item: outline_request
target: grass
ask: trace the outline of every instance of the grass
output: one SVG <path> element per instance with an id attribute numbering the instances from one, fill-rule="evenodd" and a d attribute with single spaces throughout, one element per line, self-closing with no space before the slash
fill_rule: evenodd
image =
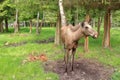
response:
<path id="1" fill-rule="evenodd" d="M 50 72 L 45 72 L 42 64 L 44 64 L 44 63 L 39 61 L 33 62 L 29 62 L 23 65 L 22 66 L 22 61 L 27 58 L 27 56 L 33 52 L 35 52 L 38 54 L 46 54 L 49 60 L 54 60 L 63 59 L 63 53 L 61 49 L 61 46 L 55 46 L 54 43 L 42 44 L 33 43 L 34 41 L 39 40 L 47 39 L 51 37 L 54 37 L 55 32 L 55 28 L 43 28 L 40 35 L 36 35 L 35 30 L 35 28 L 33 28 L 33 32 L 30 34 L 28 28 L 21 28 L 20 32 L 16 34 L 13 33 L 13 29 L 10 29 L 11 32 L 8 33 L 4 33 L 0 34 L 0 80 L 59 80 L 59 78 L 57 74 Z M 83 46 L 78 47 L 76 57 L 77 59 L 80 55 L 81 56 L 85 58 L 95 59 L 107 66 L 109 65 L 110 66 L 114 67 L 116 70 L 112 77 L 112 80 L 119 80 L 120 78 L 120 44 L 119 46 L 120 41 L 120 37 L 118 36 L 120 33 L 120 29 L 112 28 L 111 31 L 111 49 L 102 48 L 102 42 L 103 34 L 103 29 L 99 38 L 95 40 L 91 38 L 89 38 L 89 51 L 88 53 L 84 53 L 83 50 Z M 13 46 L 10 47 L 4 46 L 6 42 L 10 43 L 14 43 L 27 42 L 27 44 L 15 47 Z M 80 43 L 82 43 L 84 42 L 83 38 L 81 41 L 80 39 Z"/>
<path id="2" fill-rule="evenodd" d="M 33 41 L 46 39 L 50 37 L 54 37 L 55 28 L 51 28 L 49 31 L 49 28 L 44 28 L 44 30 L 41 30 L 41 34 L 40 35 L 36 35 L 35 30 L 35 28 L 33 28 L 33 30 L 31 34 L 29 33 L 29 29 L 27 28 L 21 28 L 20 32 L 15 34 L 14 32 L 13 34 L 13 30 L 11 27 L 10 32 L 1 34 L 0 37 L 1 38 L 0 41 L 0 46 L 1 46 L 5 45 L 3 44 L 7 42 L 9 43 L 13 43 L 26 42 L 33 42 Z"/>
<path id="3" fill-rule="evenodd" d="M 49 80 L 47 79 L 52 80 L 58 80 L 58 75 L 54 74 L 56 73 L 50 73 L 52 72 L 47 73 L 45 72 L 42 65 L 43 63 L 39 61 L 35 62 L 30 62 L 29 64 L 29 62 L 23 65 L 22 66 L 22 61 L 27 58 L 27 56 L 33 52 L 33 51 L 38 53 L 40 54 L 45 53 L 43 54 L 47 54 L 49 60 L 50 55 L 51 56 L 52 56 L 51 54 L 54 49 L 51 47 L 54 47 L 52 43 L 43 45 L 43 44 L 32 43 L 32 41 L 46 39 L 50 37 L 54 37 L 54 28 L 51 28 L 50 31 L 49 30 L 49 28 L 44 28 L 41 33 L 40 35 L 36 35 L 35 30 L 36 29 L 32 29 L 34 30 L 32 34 L 24 32 L 20 31 L 22 32 L 16 34 L 12 33 L 10 33 L 0 34 L 0 37 L 2 37 L 0 40 L 1 47 L 0 48 L 0 80 Z M 10 47 L 2 46 L 6 43 L 4 42 L 8 42 L 8 40 L 10 44 L 11 43 L 27 41 L 28 43 L 24 45 L 16 47 L 12 46 L 14 47 Z M 21 34 L 26 34 L 30 36 L 25 37 L 27 36 L 18 36 Z M 28 28 L 25 28 L 21 30 L 25 30 Z M 10 35 L 15 35 L 13 36 Z M 49 32 L 49 34 L 47 33 Z"/>

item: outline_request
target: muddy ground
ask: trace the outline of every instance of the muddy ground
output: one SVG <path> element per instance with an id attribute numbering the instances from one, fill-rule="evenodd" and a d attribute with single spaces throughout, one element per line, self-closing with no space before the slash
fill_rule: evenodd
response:
<path id="1" fill-rule="evenodd" d="M 41 40 L 37 40 L 32 42 L 32 43 L 45 44 L 54 42 L 54 37 L 52 37 L 47 39 Z M 28 43 L 29 42 L 24 41 L 22 42 L 16 43 L 12 43 L 6 42 L 5 41 L 4 46 L 9 47 L 14 46 L 15 47 L 24 45 Z"/>
<path id="2" fill-rule="evenodd" d="M 67 75 L 65 72 L 65 66 L 64 61 L 59 61 L 61 60 L 54 62 L 56 61 L 47 61 L 44 65 L 45 70 L 46 72 L 51 71 L 58 74 L 60 78 L 60 80 L 111 80 L 110 78 L 113 72 L 114 72 L 113 68 L 109 67 L 106 67 L 104 66 L 100 63 L 94 60 L 86 59 L 82 59 L 80 60 L 76 60 L 74 66 L 74 72 L 70 72 L 72 71 L 69 69 L 69 73 Z"/>

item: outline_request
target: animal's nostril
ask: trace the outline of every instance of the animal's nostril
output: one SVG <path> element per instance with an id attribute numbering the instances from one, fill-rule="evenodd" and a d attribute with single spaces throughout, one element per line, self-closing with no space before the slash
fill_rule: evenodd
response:
<path id="1" fill-rule="evenodd" d="M 97 38 L 97 35 L 94 35 L 95 38 Z"/>
<path id="2" fill-rule="evenodd" d="M 98 37 L 98 33 L 96 33 L 95 35 L 94 33 L 94 38 L 97 38 Z"/>

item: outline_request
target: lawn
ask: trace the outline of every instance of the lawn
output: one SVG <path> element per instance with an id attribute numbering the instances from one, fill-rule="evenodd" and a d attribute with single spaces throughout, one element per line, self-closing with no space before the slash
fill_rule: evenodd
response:
<path id="1" fill-rule="evenodd" d="M 34 52 L 36 55 L 40 54 L 44 54 L 47 56 L 48 60 L 54 60 L 63 59 L 63 55 L 62 48 L 63 47 L 54 45 L 54 43 L 40 44 L 36 43 L 36 41 L 47 39 L 53 37 L 54 37 L 55 32 L 55 28 L 42 28 L 40 35 L 36 35 L 35 30 L 35 28 L 33 28 L 33 30 L 31 34 L 29 33 L 29 29 L 27 28 L 21 28 L 20 32 L 15 34 L 13 33 L 13 29 L 10 29 L 10 32 L 6 33 L 1 33 L 0 36 L 0 80 L 59 80 L 59 76 L 57 74 L 50 72 L 45 72 L 43 66 L 44 62 L 40 61 L 26 62 L 28 63 L 22 64 L 24 59 L 25 60 L 28 56 Z M 77 50 L 76 58 L 82 57 L 84 58 L 95 59 L 107 66 L 109 66 L 114 67 L 116 71 L 115 72 L 112 77 L 112 80 L 119 80 L 120 78 L 120 43 L 120 35 L 119 37 L 120 32 L 120 28 L 112 28 L 111 31 L 111 47 L 110 49 L 102 48 L 102 42 L 103 34 L 103 30 L 101 30 L 101 33 L 98 39 L 95 40 L 91 38 L 89 38 L 89 51 L 88 53 L 84 53 L 83 48 L 83 46 L 79 46 Z M 26 43 L 18 46 L 6 46 L 7 43 L 7 45 L 15 43 L 22 43 L 20 42 L 24 42 Z M 83 39 L 78 42 L 83 44 L 84 40 Z"/>

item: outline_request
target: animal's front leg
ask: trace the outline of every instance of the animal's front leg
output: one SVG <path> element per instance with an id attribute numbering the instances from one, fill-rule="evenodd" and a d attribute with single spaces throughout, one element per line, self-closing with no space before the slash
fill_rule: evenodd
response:
<path id="1" fill-rule="evenodd" d="M 72 68 L 72 66 L 73 54 L 72 55 L 73 50 L 71 49 L 69 54 L 70 56 L 70 68 Z"/>
<path id="2" fill-rule="evenodd" d="M 69 50 L 67 48 L 66 51 L 64 58 L 65 56 L 65 72 L 69 73 L 68 72 L 68 66 L 69 54 Z"/>
<path id="3" fill-rule="evenodd" d="M 72 50 L 72 61 L 71 59 L 72 67 L 72 72 L 74 69 L 74 56 L 76 52 L 76 49 L 74 47 Z"/>

